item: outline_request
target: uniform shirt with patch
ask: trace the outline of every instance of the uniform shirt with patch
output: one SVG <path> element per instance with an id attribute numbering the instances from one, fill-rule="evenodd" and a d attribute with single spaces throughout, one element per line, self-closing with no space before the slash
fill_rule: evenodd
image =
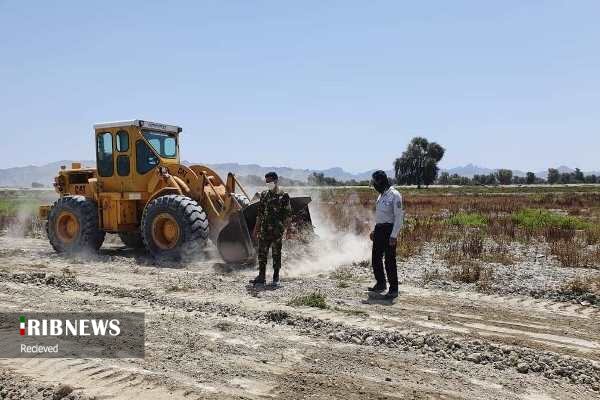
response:
<path id="1" fill-rule="evenodd" d="M 401 194 L 397 190 L 392 187 L 390 187 L 383 193 L 378 196 L 376 203 L 376 211 L 375 216 L 376 224 L 389 223 L 393 224 L 391 236 L 396 239 L 404 223 L 404 212 Z"/>

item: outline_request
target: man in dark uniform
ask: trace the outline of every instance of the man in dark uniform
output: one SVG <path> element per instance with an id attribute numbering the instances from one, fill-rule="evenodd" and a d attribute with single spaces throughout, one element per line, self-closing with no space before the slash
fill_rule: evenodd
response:
<path id="1" fill-rule="evenodd" d="M 398 295 L 398 282 L 396 256 L 397 237 L 402 227 L 404 220 L 404 213 L 402 201 L 402 197 L 399 192 L 390 185 L 388 177 L 384 171 L 379 170 L 372 173 L 372 183 L 374 188 L 379 194 L 376 204 L 375 227 L 369 236 L 373 242 L 372 253 L 372 266 L 374 275 L 376 280 L 376 284 L 368 289 L 371 292 L 381 293 L 386 290 L 386 274 L 389 287 L 388 293 L 384 297 L 388 299 L 395 299 Z M 382 259 L 385 255 L 385 274 Z"/>
<path id="2" fill-rule="evenodd" d="M 257 277 L 249 282 L 255 285 L 261 285 L 265 284 L 266 267 L 269 248 L 272 250 L 273 266 L 273 275 L 272 286 L 279 286 L 279 273 L 281 266 L 281 257 L 282 241 L 283 235 L 291 214 L 291 208 L 289 195 L 278 188 L 278 175 L 274 172 L 270 172 L 265 175 L 267 189 L 260 194 L 260 199 L 258 207 L 256 225 L 253 233 L 254 237 L 258 239 L 258 253 L 259 273 Z"/>

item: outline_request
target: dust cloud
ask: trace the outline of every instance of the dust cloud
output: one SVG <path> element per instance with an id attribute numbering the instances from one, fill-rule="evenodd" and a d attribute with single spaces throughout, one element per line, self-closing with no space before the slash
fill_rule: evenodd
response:
<path id="1" fill-rule="evenodd" d="M 366 232 L 372 227 L 373 213 L 367 212 L 359 205 L 357 196 L 352 194 L 342 201 L 334 204 L 321 201 L 321 190 L 315 190 L 308 192 L 312 199 L 309 207 L 315 231 L 317 237 L 309 243 L 305 245 L 284 241 L 283 255 L 284 259 L 282 267 L 286 276 L 299 276 L 309 274 L 316 274 L 331 271 L 342 265 L 347 265 L 364 260 L 369 260 L 371 255 L 371 242 Z M 332 207 L 336 207 L 337 221 L 333 220 L 327 210 Z M 297 196 L 294 192 L 291 196 Z"/>
<path id="2" fill-rule="evenodd" d="M 13 238 L 36 237 L 41 237 L 43 233 L 43 225 L 37 216 L 33 214 L 30 207 L 22 207 L 17 210 L 15 217 L 11 217 L 5 222 L 6 226 L 6 236 Z"/>

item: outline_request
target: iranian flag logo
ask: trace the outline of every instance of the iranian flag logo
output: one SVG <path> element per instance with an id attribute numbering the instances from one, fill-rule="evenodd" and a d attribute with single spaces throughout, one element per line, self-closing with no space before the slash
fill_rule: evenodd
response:
<path id="1" fill-rule="evenodd" d="M 20 329 L 19 331 L 21 336 L 25 336 L 25 323 L 26 321 L 25 316 L 21 315 L 19 318 L 20 324 Z"/>

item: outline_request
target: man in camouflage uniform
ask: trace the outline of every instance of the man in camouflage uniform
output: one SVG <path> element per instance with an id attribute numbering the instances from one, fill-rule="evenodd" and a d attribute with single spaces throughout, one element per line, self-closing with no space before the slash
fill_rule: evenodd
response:
<path id="1" fill-rule="evenodd" d="M 281 250 L 283 234 L 291 216 L 292 210 L 290 203 L 290 196 L 279 189 L 278 182 L 278 175 L 274 172 L 270 172 L 265 175 L 265 181 L 268 188 L 260 194 L 260 199 L 254 232 L 255 237 L 258 239 L 258 276 L 249 282 L 255 285 L 263 285 L 265 282 L 265 278 L 267 267 L 267 259 L 270 247 L 273 258 L 273 286 L 279 286 L 279 271 L 281 268 Z"/>
<path id="2" fill-rule="evenodd" d="M 291 208 L 289 195 L 278 188 L 278 175 L 274 172 L 270 172 L 265 175 L 266 184 L 268 189 L 261 193 L 258 208 L 256 224 L 253 235 L 258 238 L 258 251 L 259 275 L 254 279 L 249 282 L 255 285 L 261 285 L 265 283 L 266 267 L 269 248 L 272 250 L 273 266 L 273 277 L 272 286 L 279 286 L 279 273 L 281 266 L 281 257 L 282 241 L 283 235 L 291 214 Z"/>

